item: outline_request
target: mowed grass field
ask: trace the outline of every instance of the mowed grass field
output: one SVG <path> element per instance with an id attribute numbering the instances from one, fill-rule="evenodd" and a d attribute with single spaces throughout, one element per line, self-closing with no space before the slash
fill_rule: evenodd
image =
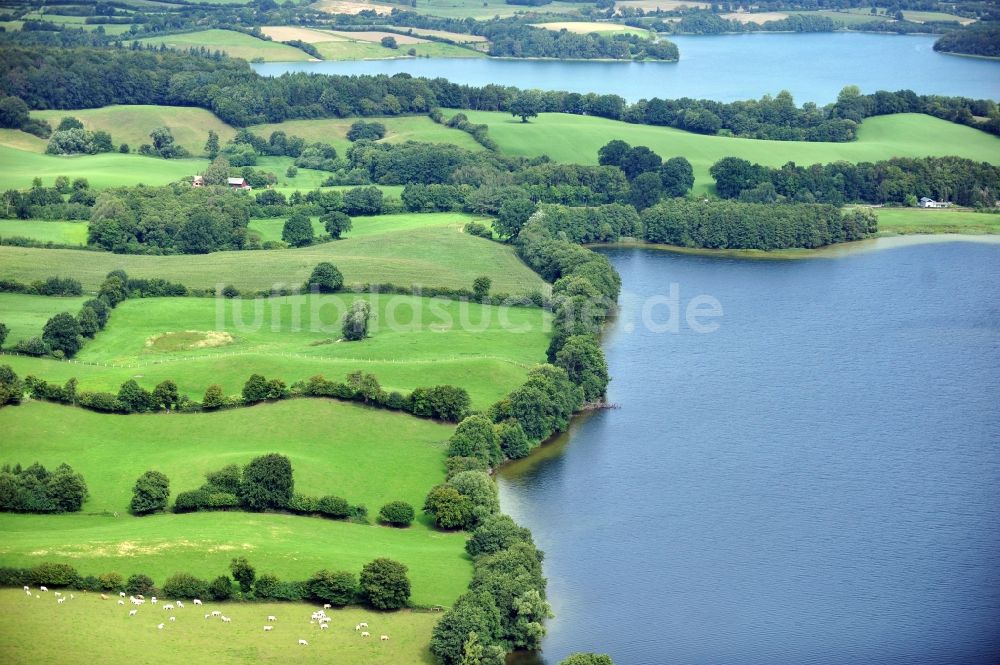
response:
<path id="1" fill-rule="evenodd" d="M 116 146 L 124 142 L 135 152 L 142 143 L 151 143 L 150 132 L 159 127 L 168 127 L 179 145 L 184 146 L 193 156 L 202 156 L 209 129 L 215 131 L 223 144 L 234 136 L 237 131 L 209 111 L 197 108 L 148 105 L 137 105 L 123 106 L 115 105 L 95 109 L 38 111 L 32 112 L 32 117 L 48 121 L 54 129 L 63 117 L 71 116 L 80 120 L 86 129 L 94 131 L 101 130 L 109 132 Z"/>
<path id="2" fill-rule="evenodd" d="M 548 285 L 518 258 L 511 247 L 485 239 L 473 237 L 447 226 L 412 229 L 404 234 L 394 233 L 349 239 L 302 248 L 265 251 L 235 251 L 198 255 L 153 256 L 125 255 L 79 250 L 0 247 L 0 277 L 28 282 L 47 277 L 56 272 L 79 279 L 87 290 L 96 290 L 108 272 L 121 268 L 133 277 L 160 278 L 183 283 L 191 288 L 214 288 L 219 284 L 230 284 L 244 290 L 269 290 L 275 285 L 302 285 L 318 262 L 331 261 L 342 271 L 348 284 L 393 283 L 404 286 L 419 285 L 469 289 L 476 276 L 491 276 L 494 292 L 522 294 L 537 290 L 547 291 Z"/>
<path id="3" fill-rule="evenodd" d="M 315 495 L 334 494 L 367 506 L 373 521 L 381 504 L 401 499 L 419 508 L 427 491 L 444 478 L 444 449 L 452 427 L 406 415 L 328 400 L 302 399 L 214 413 L 119 416 L 93 413 L 74 407 L 35 402 L 0 411 L 0 427 L 6 434 L 0 454 L 5 463 L 32 460 L 51 467 L 66 461 L 86 478 L 90 495 L 81 513 L 58 515 L 0 514 L 0 529 L 6 535 L 0 547 L 0 566 L 29 566 L 45 560 L 71 563 L 84 574 L 145 572 L 161 584 L 168 574 L 184 571 L 210 579 L 225 572 L 228 561 L 239 553 L 254 562 L 260 572 L 271 572 L 284 579 L 304 579 L 321 567 L 358 571 L 366 561 L 384 555 L 409 565 L 415 605 L 449 604 L 465 588 L 471 567 L 463 548 L 465 534 L 438 532 L 421 516 L 408 530 L 293 515 L 226 512 L 183 514 L 166 513 L 138 518 L 126 513 L 133 482 L 145 470 L 155 468 L 170 477 L 172 495 L 202 485 L 205 473 L 229 464 L 244 464 L 257 455 L 278 451 L 291 459 L 297 492 Z"/>
<path id="4" fill-rule="evenodd" d="M 287 663 L 292 659 L 299 664 L 390 665 L 405 663 L 432 665 L 434 661 L 428 649 L 428 636 L 441 614 L 409 611 L 378 613 L 355 608 L 326 611 L 332 619 L 330 629 L 322 631 L 308 621 L 316 606 L 299 603 L 210 603 L 202 608 L 190 606 L 175 611 L 176 621 L 159 630 L 155 627 L 166 620 L 166 612 L 146 604 L 135 617 L 129 618 L 126 610 L 112 600 L 102 601 L 98 594 L 75 593 L 75 598 L 59 606 L 50 592 L 43 598 L 26 597 L 20 590 L 0 590 L 0 609 L 6 617 L 0 625 L 0 661 L 10 664 L 46 662 L 82 665 L 125 662 L 176 665 L 241 665 L 248 662 L 275 664 Z M 219 619 L 204 620 L 204 613 L 221 609 L 233 622 L 224 625 Z M 373 638 L 362 639 L 353 627 L 359 622 L 368 622 Z M 271 633 L 261 630 L 269 614 L 278 617 Z M 298 639 L 307 639 L 309 647 L 298 647 Z M 378 638 L 385 633 L 391 638 L 383 642 Z M 52 639 L 53 632 L 59 633 L 59 639 Z"/>
<path id="5" fill-rule="evenodd" d="M 243 33 L 227 30 L 212 29 L 159 37 L 151 37 L 139 40 L 139 43 L 157 45 L 163 44 L 170 48 L 182 50 L 204 47 L 211 51 L 222 51 L 231 57 L 249 60 L 260 59 L 264 61 L 303 61 L 313 59 L 310 55 L 299 49 L 274 41 L 263 40 Z"/>
<path id="6" fill-rule="evenodd" d="M 534 156 L 546 154 L 557 161 L 596 165 L 598 149 L 613 138 L 622 139 L 631 144 L 648 146 L 663 157 L 684 156 L 692 163 L 696 180 L 694 192 L 707 192 L 715 185 L 708 172 L 712 164 L 724 157 L 733 156 L 772 166 L 780 166 L 790 161 L 805 165 L 842 160 L 852 162 L 885 160 L 894 157 L 914 157 L 956 155 L 979 161 L 1000 164 L 1000 138 L 972 128 L 920 114 L 901 114 L 868 118 L 861 124 L 856 141 L 843 143 L 772 141 L 701 135 L 671 128 L 632 124 L 593 117 L 544 113 L 527 124 L 505 113 L 466 111 L 471 122 L 488 124 L 490 134 L 507 154 Z"/>
<path id="7" fill-rule="evenodd" d="M 43 327 L 47 320 L 57 313 L 68 311 L 75 315 L 82 305 L 91 296 L 77 297 L 57 297 L 10 293 L 0 293 L 0 322 L 8 327 L 9 333 L 5 343 L 6 348 L 12 346 L 20 339 L 41 335 Z"/>
<path id="8" fill-rule="evenodd" d="M 887 208 L 883 208 L 876 211 L 878 217 L 879 231 L 884 234 L 943 233 L 988 234 L 1000 233 L 1000 215 L 952 209 Z"/>
<path id="9" fill-rule="evenodd" d="M 55 244 L 86 246 L 88 223 L 80 221 L 15 220 L 0 220 L 0 238 L 22 237 L 36 240 L 42 242 L 51 242 Z"/>

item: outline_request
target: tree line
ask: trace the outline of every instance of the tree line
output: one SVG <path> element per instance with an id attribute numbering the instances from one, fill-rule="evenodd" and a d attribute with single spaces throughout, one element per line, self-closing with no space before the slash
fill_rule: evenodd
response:
<path id="1" fill-rule="evenodd" d="M 0 59 L 0 93 L 22 99 L 29 108 L 90 108 L 116 104 L 160 104 L 202 107 L 236 127 L 306 118 L 423 114 L 437 107 L 508 112 L 524 92 L 513 87 L 496 85 L 478 87 L 455 84 L 443 79 L 421 79 L 403 73 L 392 76 L 337 76 L 289 73 L 276 77 L 260 77 L 244 61 L 138 48 L 45 48 L 22 46 L 3 46 L 4 58 Z M 904 112 L 924 113 L 1000 133 L 1000 114 L 994 101 L 917 95 L 911 91 L 885 92 L 863 95 L 850 86 L 836 103 L 820 108 L 808 103 L 798 108 L 787 94 L 757 101 L 722 103 L 709 100 L 641 100 L 629 106 L 621 96 L 550 91 L 537 91 L 538 112 L 558 112 L 595 116 L 636 123 L 672 126 L 692 131 L 781 140 L 848 141 L 856 137 L 854 124 L 873 115 Z"/>
<path id="2" fill-rule="evenodd" d="M 49 513 L 78 512 L 88 495 L 87 485 L 82 475 L 73 471 L 69 465 L 64 463 L 50 471 L 37 462 L 27 467 L 4 465 L 0 470 L 0 512 Z M 10 367 L 4 366 L 0 371 L 2 373 Z"/>
<path id="3" fill-rule="evenodd" d="M 987 23 L 977 23 L 964 28 L 946 33 L 937 40 L 933 47 L 935 51 L 992 57 L 1000 57 L 1000 23 L 994 22 Z"/>
<path id="4" fill-rule="evenodd" d="M 785 201 L 829 203 L 838 206 L 850 202 L 916 204 L 919 198 L 926 197 L 966 206 L 993 207 L 1000 198 L 1000 167 L 957 157 L 897 158 L 876 162 L 814 164 L 810 166 L 800 166 L 790 162 L 779 168 L 755 164 L 741 158 L 727 157 L 715 163 L 710 169 L 719 196 L 761 203 Z"/>

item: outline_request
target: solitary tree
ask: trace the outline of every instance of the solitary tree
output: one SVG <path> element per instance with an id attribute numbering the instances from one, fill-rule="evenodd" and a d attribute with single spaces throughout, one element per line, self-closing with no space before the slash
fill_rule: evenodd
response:
<path id="1" fill-rule="evenodd" d="M 529 90 L 520 92 L 516 98 L 511 103 L 509 109 L 512 115 L 521 118 L 522 123 L 527 123 L 529 117 L 537 117 L 542 108 L 542 100 L 540 94 L 536 91 Z"/>
<path id="2" fill-rule="evenodd" d="M 233 578 L 240 586 L 242 593 L 249 593 L 253 586 L 256 576 L 256 570 L 248 561 L 245 557 L 239 557 L 231 560 L 230 568 Z"/>
<path id="3" fill-rule="evenodd" d="M 376 609 L 399 609 L 407 604 L 411 593 L 410 584 L 407 576 L 408 568 L 403 564 L 387 558 L 380 558 L 372 561 L 363 567 L 360 577 L 360 583 L 361 593 L 369 604 Z"/>
<path id="4" fill-rule="evenodd" d="M 219 152 L 219 135 L 213 130 L 209 130 L 207 140 L 204 148 L 205 152 L 210 159 L 215 159 Z"/>
<path id="5" fill-rule="evenodd" d="M 491 279 L 486 276 L 480 276 L 475 279 L 473 283 L 473 297 L 479 301 L 483 301 L 488 298 L 492 283 Z"/>
<path id="6" fill-rule="evenodd" d="M 411 524 L 415 516 L 415 512 L 412 506 L 405 502 L 401 501 L 392 501 L 382 506 L 379 513 L 379 520 L 389 525 L 406 527 Z"/>
<path id="7" fill-rule="evenodd" d="M 77 319 L 68 313 L 64 312 L 51 317 L 43 328 L 42 340 L 53 350 L 60 350 L 68 357 L 73 356 L 82 346 L 83 342 L 81 329 Z"/>
<path id="8" fill-rule="evenodd" d="M 306 291 L 315 290 L 322 293 L 330 293 L 338 291 L 342 288 L 344 280 L 343 275 L 336 266 L 328 262 L 320 262 L 314 269 L 305 285 Z"/>
<path id="9" fill-rule="evenodd" d="M 327 232 L 334 239 L 340 239 L 343 232 L 350 230 L 352 226 L 351 218 L 345 213 L 338 211 L 331 211 L 321 216 L 320 220 L 324 225 Z"/>
<path id="10" fill-rule="evenodd" d="M 365 300 L 358 300 L 353 303 L 351 311 L 347 313 L 343 321 L 342 332 L 343 338 L 348 341 L 356 341 L 364 339 L 368 334 L 369 320 L 371 313 L 371 306 L 369 302 Z"/>
<path id="11" fill-rule="evenodd" d="M 169 496 L 169 480 L 165 475 L 157 471 L 150 470 L 138 478 L 133 489 L 133 496 L 129 507 L 133 513 L 139 515 L 148 514 L 166 508 Z"/>
<path id="12" fill-rule="evenodd" d="M 176 410 L 180 402 L 179 392 L 176 384 L 170 380 L 165 380 L 157 385 L 152 393 L 153 400 L 157 406 L 166 410 Z"/>
<path id="13" fill-rule="evenodd" d="M 397 40 L 392 36 L 386 36 L 381 38 L 380 43 L 383 47 L 391 49 L 397 49 L 398 47 Z"/>
<path id="14" fill-rule="evenodd" d="M 301 210 L 296 210 L 287 220 L 284 225 L 282 232 L 282 240 L 294 247 L 302 247 L 312 244 L 314 240 L 314 233 L 309 215 L 305 212 Z"/>

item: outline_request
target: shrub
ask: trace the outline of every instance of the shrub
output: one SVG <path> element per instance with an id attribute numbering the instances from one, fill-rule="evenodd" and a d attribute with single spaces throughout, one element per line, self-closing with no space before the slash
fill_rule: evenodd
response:
<path id="1" fill-rule="evenodd" d="M 207 597 L 209 588 L 208 582 L 199 579 L 187 573 L 178 573 L 168 578 L 163 586 L 163 596 L 179 598 L 198 598 Z"/>
<path id="2" fill-rule="evenodd" d="M 31 583 L 31 571 L 28 569 L 3 567 L 0 570 L 0 587 L 16 587 Z"/>
<path id="3" fill-rule="evenodd" d="M 344 279 L 342 273 L 332 263 L 326 262 L 320 262 L 314 269 L 305 285 L 305 290 L 310 291 L 317 291 L 321 293 L 332 293 L 338 291 L 343 287 Z"/>
<path id="4" fill-rule="evenodd" d="M 301 513 L 311 513 L 316 511 L 317 500 L 313 497 L 300 494 L 294 494 L 288 505 L 288 509 L 294 512 Z"/>
<path id="5" fill-rule="evenodd" d="M 256 570 L 248 561 L 245 557 L 238 557 L 231 560 L 230 567 L 233 579 L 239 584 L 242 592 L 247 593 L 252 589 L 256 578 Z"/>
<path id="6" fill-rule="evenodd" d="M 402 608 L 407 604 L 410 596 L 410 583 L 407 576 L 408 568 L 403 564 L 387 558 L 380 558 L 372 561 L 363 567 L 360 577 L 360 590 L 367 603 L 374 608 L 382 610 Z"/>
<path id="7" fill-rule="evenodd" d="M 114 591 L 116 592 L 124 589 L 125 584 L 125 580 L 123 576 L 116 572 L 110 572 L 100 575 L 98 578 L 100 589 L 107 591 Z"/>
<path id="8" fill-rule="evenodd" d="M 221 509 L 234 508 L 239 506 L 239 500 L 236 494 L 225 492 L 214 492 L 207 495 L 207 507 L 213 509 Z"/>
<path id="9" fill-rule="evenodd" d="M 473 506 L 470 500 L 458 492 L 455 488 L 448 485 L 438 485 L 430 490 L 424 504 L 424 512 L 433 516 L 438 527 L 449 529 L 456 529 L 463 528 L 472 521 Z"/>
<path id="10" fill-rule="evenodd" d="M 488 277 L 484 276 L 476 277 L 473 283 L 473 293 L 475 300 L 482 302 L 488 298 L 490 290 L 492 286 L 492 280 Z"/>
<path id="11" fill-rule="evenodd" d="M 345 499 L 337 496 L 324 496 L 317 501 L 316 508 L 317 511 L 326 516 L 341 519 L 351 516 L 351 507 Z"/>
<path id="12" fill-rule="evenodd" d="M 156 410 L 157 404 L 152 394 L 144 389 L 133 379 L 130 379 L 122 384 L 117 397 L 117 401 L 121 410 L 131 413 L 141 413 Z"/>
<path id="13" fill-rule="evenodd" d="M 259 599 L 273 599 L 281 580 L 276 575 L 270 574 L 263 574 L 254 582 L 253 589 L 254 596 Z"/>
<path id="14" fill-rule="evenodd" d="M 415 516 L 414 508 L 408 503 L 401 501 L 393 501 L 382 506 L 379 512 L 379 521 L 395 526 L 408 527 L 412 522 Z"/>
<path id="15" fill-rule="evenodd" d="M 203 408 L 207 410 L 211 410 L 220 408 L 226 405 L 226 399 L 221 387 L 217 384 L 213 384 L 208 387 L 203 397 Z"/>
<path id="16" fill-rule="evenodd" d="M 417 388 L 410 394 L 410 410 L 417 416 L 436 418 L 450 422 L 460 422 L 467 414 L 472 404 L 466 389 L 447 385 L 426 388 Z"/>
<path id="17" fill-rule="evenodd" d="M 309 579 L 306 584 L 306 589 L 310 598 L 339 607 L 346 606 L 354 601 L 358 593 L 358 582 L 354 574 L 346 571 L 338 571 L 320 570 Z"/>
<path id="18" fill-rule="evenodd" d="M 164 474 L 150 469 L 138 478 L 133 489 L 133 495 L 130 505 L 131 511 L 137 515 L 142 515 L 165 509 L 169 496 L 169 480 Z"/>
<path id="19" fill-rule="evenodd" d="M 112 413 L 120 411 L 121 407 L 116 396 L 110 393 L 98 392 L 90 392 L 85 391 L 78 393 L 76 400 L 79 406 L 88 409 L 101 412 Z"/>
<path id="20" fill-rule="evenodd" d="M 233 596 L 232 581 L 229 577 L 223 575 L 216 578 L 208 585 L 207 596 L 213 600 L 220 601 L 224 601 L 229 599 Z"/>
<path id="21" fill-rule="evenodd" d="M 74 586 L 79 581 L 80 576 L 76 570 L 71 566 L 67 564 L 55 563 L 43 563 L 32 568 L 30 574 L 33 585 L 42 585 L 60 587 Z"/>
<path id="22" fill-rule="evenodd" d="M 146 575 L 140 574 L 133 574 L 126 580 L 125 591 L 133 596 L 144 595 L 152 595 L 155 591 L 155 587 L 152 579 Z"/>
<path id="23" fill-rule="evenodd" d="M 208 493 L 200 489 L 198 490 L 179 492 L 175 499 L 174 512 L 178 513 L 191 512 L 197 511 L 208 505 Z"/>
<path id="24" fill-rule="evenodd" d="M 368 334 L 369 319 L 371 314 L 371 306 L 369 302 L 365 300 L 357 300 L 353 303 L 351 311 L 346 314 L 342 326 L 342 334 L 344 339 L 348 341 L 357 341 L 365 338 Z"/>
<path id="25" fill-rule="evenodd" d="M 361 139 L 372 140 L 378 140 L 384 138 L 386 132 L 386 128 L 384 124 L 377 122 L 373 122 L 357 121 L 352 124 L 347 133 L 348 140 L 353 142 Z"/>
<path id="26" fill-rule="evenodd" d="M 42 356 L 47 355 L 50 351 L 49 347 L 42 338 L 36 337 L 25 338 L 20 340 L 14 345 L 13 350 L 17 353 L 32 356 Z"/>
<path id="27" fill-rule="evenodd" d="M 99 577 L 89 575 L 80 578 L 75 585 L 75 588 L 85 591 L 96 592 L 103 591 Z"/>
<path id="28" fill-rule="evenodd" d="M 492 231 L 488 227 L 481 223 L 477 222 L 468 222 L 463 228 L 464 232 L 471 235 L 488 239 L 492 239 L 493 235 Z"/>
<path id="29" fill-rule="evenodd" d="M 286 508 L 293 495 L 293 478 L 291 464 L 287 457 L 277 454 L 268 454 L 254 459 L 245 467 L 239 497 L 242 505 L 249 510 L 265 510 L 269 508 Z"/>

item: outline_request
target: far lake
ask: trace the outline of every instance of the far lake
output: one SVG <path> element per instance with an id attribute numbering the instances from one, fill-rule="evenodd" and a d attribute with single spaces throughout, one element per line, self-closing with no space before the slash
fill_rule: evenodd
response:
<path id="1" fill-rule="evenodd" d="M 618 94 L 630 101 L 657 96 L 663 98 L 693 97 L 729 101 L 756 98 L 788 89 L 799 103 L 810 101 L 822 104 L 831 102 L 845 85 L 856 84 L 864 91 L 911 89 L 921 94 L 953 95 L 1000 100 L 1000 61 L 940 54 L 931 50 L 936 37 L 883 35 L 852 33 L 823 33 L 815 34 L 755 34 L 672 38 L 680 47 L 681 59 L 678 63 L 557 61 L 499 59 L 404 59 L 339 62 L 335 61 L 253 64 L 255 71 L 272 76 L 291 70 L 333 74 L 393 74 L 404 72 L 417 76 L 446 78 L 454 82 L 480 86 L 492 83 L 530 88 Z"/>
<path id="2" fill-rule="evenodd" d="M 603 250 L 622 274 L 621 313 L 604 340 L 612 377 L 610 400 L 621 407 L 578 419 L 567 436 L 500 472 L 503 509 L 531 529 L 542 551 L 556 618 L 550 622 L 544 657 L 552 665 L 574 650 L 607 651 L 618 665 L 677 663 L 749 664 L 854 663 L 927 664 L 1000 663 L 1000 243 L 941 242 L 868 252 L 841 251 L 841 258 L 747 260 L 684 255 L 641 249 Z M 671 284 L 678 284 L 681 313 L 694 296 L 712 295 L 724 309 L 716 333 L 697 333 L 681 321 L 679 332 L 653 333 L 640 323 L 647 298 L 669 294 Z M 668 308 L 654 308 L 655 321 L 665 322 Z"/>

